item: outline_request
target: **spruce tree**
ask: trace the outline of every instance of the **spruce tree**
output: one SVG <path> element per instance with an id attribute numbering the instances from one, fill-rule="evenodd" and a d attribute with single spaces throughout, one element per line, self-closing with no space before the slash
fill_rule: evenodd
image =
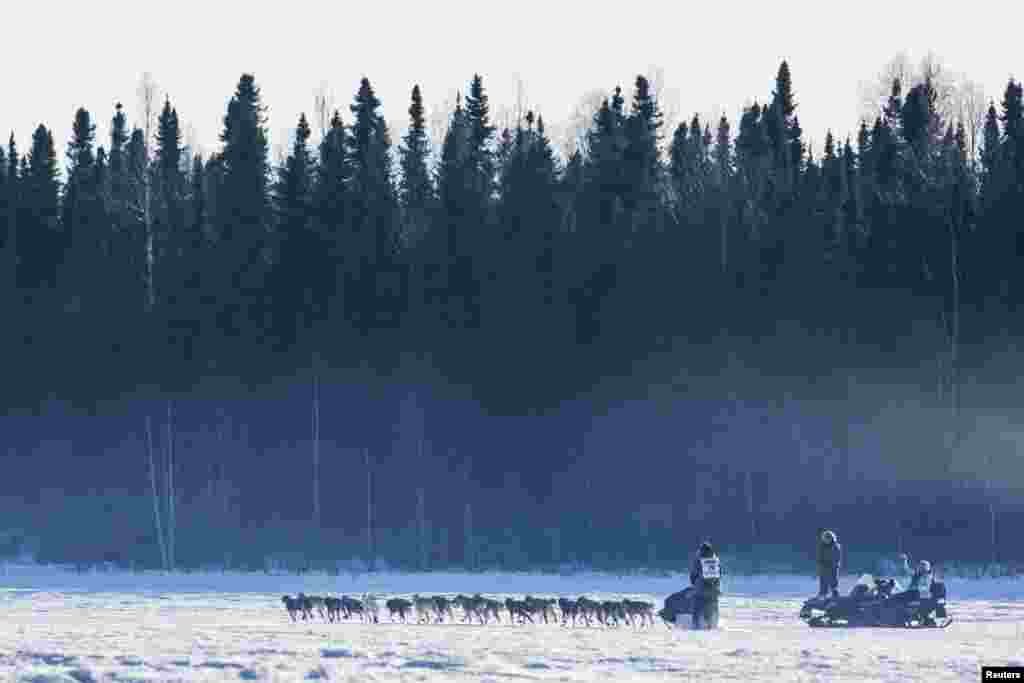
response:
<path id="1" fill-rule="evenodd" d="M 679 217 L 689 207 L 689 198 L 687 194 L 687 182 L 690 171 L 688 162 L 689 128 L 685 120 L 678 124 L 673 134 L 669 149 L 669 158 L 668 173 L 673 192 L 675 203 L 674 209 Z"/>
<path id="2" fill-rule="evenodd" d="M 958 120 L 954 138 L 960 160 L 960 162 L 966 166 L 968 165 L 967 133 L 962 120 Z"/>
<path id="3" fill-rule="evenodd" d="M 397 268 L 398 235 L 397 226 L 397 200 L 395 195 L 390 154 L 391 140 L 380 110 L 380 105 L 368 78 L 363 77 L 350 109 L 354 117 L 349 143 L 349 159 L 352 171 L 350 182 L 351 191 L 349 234 L 346 238 L 345 248 L 347 252 L 344 264 L 346 305 L 350 321 L 364 334 L 374 327 L 395 325 L 403 303 L 403 282 Z"/>
<path id="4" fill-rule="evenodd" d="M 794 115 L 797 105 L 794 99 L 790 69 L 786 60 L 782 60 L 776 78 L 776 86 L 773 92 L 773 101 L 778 103 L 783 121 L 789 126 Z"/>
<path id="5" fill-rule="evenodd" d="M 110 191 L 111 211 L 117 226 L 122 229 L 131 223 L 128 214 L 131 201 L 131 185 L 127 155 L 127 146 L 130 134 L 127 127 L 127 120 L 121 104 L 117 103 L 115 107 L 115 114 L 111 122 L 109 159 L 110 173 Z"/>
<path id="6" fill-rule="evenodd" d="M 58 270 L 59 294 L 63 312 L 70 315 L 62 325 L 75 336 L 79 353 L 100 362 L 106 360 L 104 349 L 111 333 L 116 334 L 117 329 L 108 316 L 108 293 L 112 274 L 103 257 L 110 237 L 100 182 L 100 167 L 95 149 L 95 126 L 89 112 L 83 108 L 78 108 L 72 127 L 72 136 L 67 146 L 67 178 L 62 205 L 65 254 Z M 80 376 L 89 374 L 98 365 L 74 366 L 73 371 Z M 69 367 L 60 371 L 73 372 Z"/>
<path id="7" fill-rule="evenodd" d="M 763 202 L 766 198 L 765 190 L 771 171 L 771 144 L 763 124 L 762 115 L 768 112 L 755 101 L 751 107 L 745 109 L 740 121 L 739 132 L 735 142 L 735 151 L 737 174 L 744 200 L 744 221 L 748 224 L 751 236 L 756 238 L 760 234 L 762 225 L 765 219 Z"/>
<path id="8" fill-rule="evenodd" d="M 109 199 L 109 158 L 104 146 L 101 145 L 97 148 L 95 166 L 95 180 L 103 207 L 107 206 Z"/>
<path id="9" fill-rule="evenodd" d="M 0 353 L 5 358 L 12 358 L 24 349 L 26 337 L 26 321 L 22 314 L 23 309 L 20 304 L 23 300 L 18 288 L 19 257 L 21 249 L 19 242 L 17 218 L 19 188 L 17 151 L 12 131 L 7 151 L 0 145 L 0 304 L 4 309 L 5 328 L 9 331 L 0 341 Z M 16 371 L 7 372 L 10 391 L 20 383 Z M 8 157 L 8 153 L 13 157 L 13 161 Z"/>
<path id="10" fill-rule="evenodd" d="M 507 126 L 501 131 L 495 156 L 495 160 L 498 171 L 498 195 L 500 201 L 510 192 L 509 184 L 509 176 L 515 160 L 515 153 L 523 135 L 521 123 L 516 129 L 515 135 Z"/>
<path id="11" fill-rule="evenodd" d="M 1024 85 L 1011 79 L 1007 84 L 1001 106 L 1002 111 L 1000 117 L 1002 124 L 1003 137 L 1002 142 L 1002 158 L 1005 164 L 1005 172 L 1007 176 L 1006 186 L 1019 195 L 1022 202 L 1024 202 Z"/>
<path id="12" fill-rule="evenodd" d="M 196 154 L 193 158 L 192 168 L 189 179 L 190 183 L 189 200 L 190 206 L 189 215 L 187 223 L 193 251 L 205 242 L 205 236 L 207 216 L 205 173 L 205 165 L 201 154 Z"/>
<path id="13" fill-rule="evenodd" d="M 0 266 L 7 272 L 12 274 L 16 271 L 10 268 L 16 267 L 16 244 L 15 223 L 11 216 L 13 209 L 13 197 L 16 178 L 8 179 L 9 167 L 4 149 L 0 146 Z M 8 294 L 13 294 L 14 279 L 0 282 L 0 300 Z"/>
<path id="14" fill-rule="evenodd" d="M 1024 85 L 1011 79 L 1008 83 L 1004 93 L 1000 118 L 1002 120 L 1004 140 L 1017 142 L 1024 134 L 1024 94 Z"/>
<path id="15" fill-rule="evenodd" d="M 7 150 L 7 175 L 8 181 L 11 185 L 15 185 L 19 176 L 18 171 L 18 166 L 20 158 L 17 148 L 13 131 L 12 131 L 9 138 Z"/>
<path id="16" fill-rule="evenodd" d="M 274 197 L 277 216 L 277 224 L 283 231 L 292 231 L 294 227 L 300 232 L 305 230 L 309 215 L 309 210 L 315 166 L 309 148 L 309 140 L 311 136 L 311 129 L 304 113 L 301 113 L 295 131 L 291 153 L 277 171 L 277 180 L 274 187 Z"/>
<path id="17" fill-rule="evenodd" d="M 469 134 L 465 112 L 461 103 L 461 95 L 457 94 L 456 106 L 451 116 L 442 146 L 436 181 L 442 213 L 448 216 L 454 216 L 460 213 L 466 201 L 466 160 L 468 156 Z"/>
<path id="18" fill-rule="evenodd" d="M 477 195 L 473 190 L 470 153 L 472 130 L 466 111 L 462 106 L 461 96 L 457 96 L 456 107 L 452 114 L 442 147 L 440 163 L 437 170 L 438 206 L 442 227 L 433 239 L 437 247 L 433 250 L 434 266 L 441 275 L 430 286 L 429 297 L 439 302 L 438 313 L 443 325 L 451 329 L 474 329 L 480 327 L 481 317 L 480 288 L 476 273 L 479 266 L 474 260 L 474 248 L 480 243 L 474 239 L 480 228 L 479 219 L 482 214 Z"/>
<path id="19" fill-rule="evenodd" d="M 900 130 L 903 140 L 921 157 L 926 153 L 931 142 L 935 141 L 934 130 L 937 115 L 934 109 L 934 93 L 927 82 L 914 86 L 908 93 L 900 114 Z"/>
<path id="20" fill-rule="evenodd" d="M 730 127 L 728 119 L 722 114 L 718 123 L 715 139 L 715 145 L 713 155 L 714 166 L 719 187 L 725 188 L 733 172 L 733 160 Z"/>
<path id="21" fill-rule="evenodd" d="M 495 128 L 490 121 L 489 98 L 485 91 L 482 76 L 475 73 L 470 84 L 469 94 L 465 97 L 465 117 L 468 135 L 467 155 L 466 160 L 469 186 L 474 204 L 476 220 L 482 221 L 495 189 L 496 173 L 494 152 L 492 148 L 492 144 Z"/>
<path id="22" fill-rule="evenodd" d="M 82 229 L 89 230 L 89 211 L 99 191 L 96 185 L 94 144 L 95 140 L 95 126 L 88 111 L 83 108 L 78 108 L 73 124 L 72 135 L 66 153 L 68 164 L 68 179 L 62 203 L 64 230 L 71 240 L 75 239 L 76 233 L 79 228 L 78 221 L 82 222 Z"/>
<path id="23" fill-rule="evenodd" d="M 402 172 L 401 187 L 401 198 L 403 207 L 426 207 L 432 199 L 433 190 L 427 164 L 430 152 L 422 99 L 419 86 L 415 85 L 412 90 L 410 107 L 408 111 L 410 118 L 410 126 L 404 138 L 404 144 L 400 151 Z"/>
<path id="24" fill-rule="evenodd" d="M 695 203 L 701 203 L 711 180 L 710 144 L 712 140 L 710 129 L 706 129 L 702 132 L 699 116 L 695 113 L 691 120 L 689 128 L 690 136 L 689 152 L 690 158 L 689 162 L 692 170 L 691 195 Z"/>
<path id="25" fill-rule="evenodd" d="M 540 244 L 536 258 L 536 269 L 541 281 L 543 296 L 543 305 L 548 308 L 556 302 L 557 228 L 559 220 L 559 205 L 557 199 L 558 167 L 555 152 L 546 133 L 543 117 L 538 115 L 537 128 L 528 151 L 528 165 L 536 191 L 533 198 L 533 211 L 540 230 Z"/>
<path id="26" fill-rule="evenodd" d="M 836 154 L 834 139 L 831 130 L 828 130 L 826 134 L 822 164 L 823 170 L 828 180 L 827 185 L 830 197 L 834 198 L 838 197 L 839 192 L 840 176 L 838 158 Z"/>
<path id="27" fill-rule="evenodd" d="M 225 144 L 218 160 L 221 175 L 216 194 L 216 202 L 219 261 L 223 270 L 223 279 L 217 288 L 220 305 L 219 327 L 227 337 L 243 337 L 261 340 L 267 323 L 264 286 L 272 255 L 269 248 L 268 235 L 271 225 L 269 186 L 268 140 L 265 125 L 265 111 L 260 91 L 252 74 L 243 74 L 229 103 L 220 140 Z"/>
<path id="28" fill-rule="evenodd" d="M 983 143 L 981 153 L 982 179 L 981 192 L 981 198 L 983 206 L 990 207 L 994 205 L 999 195 L 998 188 L 1001 132 L 998 115 L 994 103 L 990 103 L 986 116 L 983 131 Z"/>
<path id="29" fill-rule="evenodd" d="M 844 222 L 848 229 L 846 234 L 848 254 L 852 254 L 855 245 L 853 241 L 856 235 L 855 229 L 863 223 L 863 209 L 860 192 L 861 184 L 860 173 L 857 163 L 857 158 L 854 152 L 849 136 L 844 143 L 843 152 L 843 164 L 842 171 L 846 188 L 845 194 L 844 213 Z"/>
<path id="30" fill-rule="evenodd" d="M 499 339 L 506 339 L 532 324 L 545 333 L 530 336 L 521 358 L 530 360 L 525 366 L 513 363 L 504 369 L 511 372 L 507 382 L 523 380 L 541 369 L 557 340 L 568 338 L 568 332 L 559 332 L 566 315 L 556 306 L 561 288 L 555 274 L 561 244 L 556 240 L 561 216 L 557 166 L 555 155 L 545 131 L 543 119 L 530 111 L 524 116 L 525 126 L 518 124 L 502 174 L 503 191 L 499 208 L 501 227 L 501 256 L 496 265 L 497 281 L 486 304 L 499 311 L 490 327 Z"/>
<path id="31" fill-rule="evenodd" d="M 319 231 L 326 241 L 333 243 L 338 241 L 347 224 L 348 185 L 351 174 L 348 152 L 348 134 L 340 113 L 336 110 L 332 116 L 327 133 L 320 142 L 315 174 L 313 208 Z"/>
<path id="32" fill-rule="evenodd" d="M 409 110 L 410 124 L 400 149 L 401 177 L 399 188 L 400 203 L 405 213 L 407 236 L 413 239 L 420 239 L 427 228 L 427 219 L 434 200 L 434 191 L 428 167 L 428 160 L 430 153 L 430 144 L 426 126 L 423 103 L 419 85 L 415 85 L 412 90 Z"/>
<path id="33" fill-rule="evenodd" d="M 52 133 L 41 123 L 33 133 L 31 150 L 24 160 L 19 174 L 23 190 L 18 222 L 25 256 L 23 263 L 27 287 L 36 287 L 45 284 L 56 287 L 57 265 L 63 262 L 66 243 L 60 224 L 60 173 Z"/>
<path id="34" fill-rule="evenodd" d="M 621 88 L 616 87 L 611 101 L 605 100 L 594 116 L 592 126 L 587 135 L 589 155 L 587 162 L 585 197 L 584 201 L 590 217 L 589 223 L 601 226 L 611 226 L 617 224 L 623 205 L 623 198 L 629 187 L 626 181 L 625 154 L 628 144 L 625 129 L 625 121 L 622 111 L 623 100 L 621 96 Z"/>
<path id="35" fill-rule="evenodd" d="M 17 287 L 20 256 L 22 248 L 19 242 L 18 214 L 21 202 L 21 179 L 19 175 L 19 155 L 12 130 L 8 142 L 6 164 L 6 212 L 0 219 L 6 224 L 8 240 L 8 261 L 6 265 L 9 267 L 10 279 L 7 284 L 13 287 Z"/>
<path id="36" fill-rule="evenodd" d="M 873 167 L 871 144 L 871 135 L 866 122 L 862 119 L 858 130 L 857 141 L 857 154 L 858 164 L 861 169 L 872 169 Z"/>
<path id="37" fill-rule="evenodd" d="M 566 163 L 560 178 L 558 192 L 563 213 L 561 224 L 562 231 L 567 234 L 566 238 L 567 242 L 577 231 L 580 199 L 583 195 L 585 176 L 585 169 L 582 151 L 576 149 L 570 155 Z"/>
<path id="38" fill-rule="evenodd" d="M 802 136 L 803 131 L 800 125 L 798 116 L 794 116 L 792 126 L 790 130 L 790 136 L 791 140 L 789 144 L 790 164 L 794 180 L 799 187 L 799 180 L 804 164 L 804 159 L 806 151 L 806 147 L 803 141 Z"/>
<path id="39" fill-rule="evenodd" d="M 718 246 L 718 269 L 722 274 L 728 269 L 730 262 L 731 246 L 729 238 L 729 227 L 731 220 L 730 204 L 733 200 L 732 192 L 734 167 L 730 123 L 723 113 L 717 124 L 711 156 L 711 181 L 709 186 L 711 190 L 708 205 L 714 215 L 717 214 Z"/>
<path id="40" fill-rule="evenodd" d="M 192 167 L 187 180 L 188 184 L 187 195 L 183 200 L 182 224 L 179 238 L 176 243 L 179 258 L 175 272 L 175 308 L 172 312 L 171 325 L 180 346 L 180 359 L 185 363 L 193 364 L 183 376 L 191 378 L 204 371 L 209 352 L 207 344 L 211 329 L 215 323 L 208 304 L 209 292 L 211 285 L 208 242 L 206 237 L 208 216 L 207 201 L 206 167 L 201 155 L 197 154 L 192 157 Z"/>
<path id="41" fill-rule="evenodd" d="M 317 276 L 321 274 L 324 245 L 317 237 L 313 221 L 312 202 L 313 182 L 315 169 L 309 145 L 311 129 L 304 113 L 299 117 L 290 154 L 278 169 L 274 192 L 280 250 L 274 281 L 278 340 L 287 347 L 297 341 L 297 334 L 310 329 L 314 321 L 325 317 L 325 302 L 321 299 L 324 292 L 319 289 Z"/>
<path id="42" fill-rule="evenodd" d="M 182 260 L 184 256 L 182 243 L 186 214 L 185 210 L 186 178 L 182 168 L 182 154 L 181 131 L 178 115 L 167 98 L 158 119 L 154 160 L 152 200 L 154 205 L 152 211 L 155 255 L 154 280 L 158 301 L 174 305 L 169 299 L 176 299 L 180 296 Z"/>
<path id="43" fill-rule="evenodd" d="M 886 118 L 878 117 L 871 134 L 871 143 L 872 155 L 875 162 L 874 174 L 878 187 L 889 195 L 896 178 L 896 162 L 899 152 L 899 146 L 895 130 L 891 127 Z"/>
<path id="44" fill-rule="evenodd" d="M 133 128 L 124 154 L 128 186 L 127 191 L 128 200 L 126 214 L 121 224 L 124 237 L 122 242 L 129 255 L 130 268 L 138 288 L 138 293 L 145 308 L 149 311 L 151 284 L 147 250 L 148 246 L 147 241 L 146 218 L 148 212 L 146 187 L 148 182 L 147 175 L 150 171 L 147 159 L 147 151 L 144 131 L 139 128 Z"/>
<path id="45" fill-rule="evenodd" d="M 626 210 L 630 212 L 633 228 L 649 223 L 655 219 L 661 168 L 660 147 L 662 116 L 646 78 L 639 74 L 636 79 L 634 95 L 630 114 L 626 127 L 626 148 L 624 152 L 624 172 L 628 185 L 623 197 Z M 699 123 L 696 132 L 699 147 L 700 130 Z"/>
<path id="46" fill-rule="evenodd" d="M 902 84 L 899 78 L 894 78 L 889 97 L 883 109 L 882 119 L 892 131 L 897 132 L 903 108 L 902 91 Z"/>
<path id="47" fill-rule="evenodd" d="M 243 74 L 229 103 L 220 139 L 225 144 L 221 156 L 224 176 L 219 198 L 219 227 L 222 239 L 227 243 L 233 243 L 238 235 L 241 249 L 246 252 L 256 249 L 269 224 L 268 149 L 265 114 L 260 90 L 251 74 Z"/>

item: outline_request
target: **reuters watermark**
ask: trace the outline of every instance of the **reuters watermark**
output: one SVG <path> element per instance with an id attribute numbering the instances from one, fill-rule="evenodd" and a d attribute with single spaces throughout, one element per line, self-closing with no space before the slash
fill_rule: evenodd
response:
<path id="1" fill-rule="evenodd" d="M 1024 666 L 983 666 L 981 669 L 981 681 L 1024 681 Z"/>

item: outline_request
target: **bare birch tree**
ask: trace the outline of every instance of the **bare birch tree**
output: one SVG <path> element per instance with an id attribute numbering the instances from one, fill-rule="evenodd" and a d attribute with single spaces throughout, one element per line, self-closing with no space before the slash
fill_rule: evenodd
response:
<path id="1" fill-rule="evenodd" d="M 148 414 L 145 419 L 146 445 L 150 483 L 158 545 L 160 550 L 162 566 L 165 571 L 172 571 L 176 565 L 175 550 L 177 525 L 176 512 L 177 492 L 174 479 L 175 458 L 172 402 L 167 400 L 167 421 L 165 427 L 165 441 L 163 450 L 164 456 L 162 466 L 158 469 L 154 454 L 154 442 L 152 420 Z"/>
<path id="2" fill-rule="evenodd" d="M 917 71 L 917 83 L 929 80 L 936 94 L 936 105 L 939 115 L 948 123 L 956 117 L 956 92 L 957 84 L 955 75 L 938 55 L 930 51 L 921 59 Z"/>
<path id="3" fill-rule="evenodd" d="M 143 199 L 143 211 L 145 230 L 145 248 L 147 303 L 148 309 L 152 310 L 155 305 L 154 262 L 154 240 L 151 207 L 151 193 L 150 162 L 158 93 L 158 87 L 151 73 L 147 71 L 142 74 L 137 90 L 141 114 L 143 118 L 144 146 Z"/>
<path id="4" fill-rule="evenodd" d="M 524 83 L 521 77 L 517 76 L 516 81 L 516 94 L 515 117 L 515 121 L 517 124 L 522 121 L 526 113 L 529 109 L 529 105 L 525 89 Z"/>
<path id="5" fill-rule="evenodd" d="M 957 117 L 963 124 L 968 135 L 968 150 L 971 169 L 975 168 L 978 161 L 978 148 L 987 109 L 987 102 L 983 86 L 963 73 L 957 76 L 955 95 L 955 106 L 957 113 Z"/>
<path id="6" fill-rule="evenodd" d="M 961 459 L 957 474 L 970 472 L 969 478 L 981 477 L 981 492 L 988 517 L 986 534 L 989 545 L 989 561 L 994 564 L 1000 561 L 999 544 L 999 517 L 998 494 L 994 482 L 1012 480 L 1011 473 L 998 469 L 1001 463 L 1017 461 L 1020 445 L 1018 437 L 1020 426 L 1004 416 L 984 414 L 972 419 L 973 429 L 963 437 L 957 452 Z M 978 458 L 979 452 L 984 457 Z"/>
<path id="7" fill-rule="evenodd" d="M 445 138 L 449 128 L 450 118 L 454 110 L 457 95 L 457 91 L 453 90 L 437 105 L 430 108 L 428 115 L 428 126 L 431 145 L 431 151 L 434 165 L 439 160 Z"/>
<path id="8" fill-rule="evenodd" d="M 496 109 L 493 118 L 493 124 L 498 132 L 499 136 L 503 130 L 507 129 L 511 131 L 514 130 L 521 119 L 517 119 L 516 107 L 507 105 L 499 105 Z"/>
<path id="9" fill-rule="evenodd" d="M 335 108 L 335 97 L 330 91 L 326 81 L 322 81 L 314 93 L 314 105 L 313 109 L 315 120 L 319 130 L 322 141 L 325 136 Z"/>
<path id="10" fill-rule="evenodd" d="M 899 79 L 904 93 L 908 91 L 914 76 L 914 69 L 906 52 L 901 52 L 893 56 L 872 79 L 860 82 L 858 86 L 860 101 L 860 115 L 865 121 L 873 122 L 890 96 L 894 80 Z"/>
<path id="11" fill-rule="evenodd" d="M 594 117 L 608 97 L 608 93 L 602 89 L 591 89 L 580 98 L 570 114 L 560 133 L 558 141 L 560 147 L 567 158 L 579 150 L 584 156 L 590 154 L 587 145 L 587 135 L 593 124 Z"/>
<path id="12" fill-rule="evenodd" d="M 152 423 L 151 417 L 147 414 L 145 419 L 146 443 L 149 466 L 149 474 L 157 538 L 161 559 L 162 568 L 165 570 L 169 569 L 168 556 L 161 517 L 161 497 L 158 493 L 156 464 L 154 457 L 154 449 Z"/>
<path id="13" fill-rule="evenodd" d="M 941 325 L 946 336 L 947 350 L 946 358 L 940 365 L 939 395 L 941 400 L 944 396 L 949 401 L 950 417 L 947 430 L 947 445 L 951 454 L 948 462 L 952 465 L 953 455 L 959 444 L 960 434 L 959 373 L 960 307 L 959 240 L 958 229 L 951 217 L 947 219 L 951 260 L 950 285 L 951 302 L 948 314 L 944 309 L 940 314 Z"/>
<path id="14" fill-rule="evenodd" d="M 943 120 L 948 123 L 959 116 L 958 80 L 939 55 L 929 52 L 914 66 L 906 52 L 900 52 L 889 60 L 873 79 L 861 82 L 858 86 L 860 101 L 860 117 L 870 124 L 879 114 L 891 95 L 894 79 L 899 79 L 903 96 L 915 86 L 929 78 L 936 94 L 936 109 Z"/>
<path id="15" fill-rule="evenodd" d="M 167 442 L 166 446 L 167 458 L 167 473 L 165 478 L 167 489 L 166 495 L 168 516 L 167 517 L 167 543 L 169 568 L 173 569 L 176 564 L 175 552 L 176 548 L 176 491 L 174 481 L 174 474 L 175 462 L 172 402 L 167 400 L 167 422 L 166 426 Z"/>
<path id="16" fill-rule="evenodd" d="M 662 113 L 662 139 L 659 144 L 666 150 L 671 143 L 672 134 L 680 121 L 681 112 L 680 94 L 678 88 L 671 88 L 667 86 L 664 67 L 652 65 L 648 68 L 647 79 L 653 96 Z"/>

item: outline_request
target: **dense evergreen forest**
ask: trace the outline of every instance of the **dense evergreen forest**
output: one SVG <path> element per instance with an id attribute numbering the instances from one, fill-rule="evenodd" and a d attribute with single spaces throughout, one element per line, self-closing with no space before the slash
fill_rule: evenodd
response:
<path id="1" fill-rule="evenodd" d="M 506 568 L 580 563 L 603 567 L 680 565 L 703 534 L 752 557 L 810 556 L 817 527 L 836 527 L 853 554 L 903 549 L 938 560 L 1024 560 L 1005 530 L 1023 522 L 1016 345 L 1024 330 L 1017 306 L 1024 301 L 1024 116 L 1021 84 L 1012 79 L 976 121 L 947 114 L 932 76 L 891 82 L 891 96 L 849 137 L 829 132 L 819 150 L 808 145 L 788 64 L 780 64 L 770 100 L 746 106 L 739 121 L 687 119 L 670 131 L 647 77 L 610 91 L 569 157 L 558 153 L 541 116 L 526 110 L 510 128 L 496 126 L 482 76 L 475 75 L 451 113 L 440 150 L 431 146 L 422 92 L 412 87 L 405 135 L 393 140 L 370 80 L 363 78 L 349 107 L 297 121 L 286 159 L 272 163 L 262 94 L 253 75 L 242 75 L 225 111 L 220 149 L 206 158 L 187 151 L 174 102 L 149 100 L 154 115 L 133 128 L 120 104 L 112 114 L 109 140 L 96 140 L 96 112 L 78 109 L 62 167 L 52 131 L 39 124 L 28 150 L 0 149 L 1 401 L 0 544 L 29 546 L 40 560 L 144 566 L 319 566 L 359 558 L 376 566 Z"/>

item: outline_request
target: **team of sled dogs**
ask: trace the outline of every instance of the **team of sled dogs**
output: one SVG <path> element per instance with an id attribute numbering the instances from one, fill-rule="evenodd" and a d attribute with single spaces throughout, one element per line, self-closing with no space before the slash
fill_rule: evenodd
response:
<path id="1" fill-rule="evenodd" d="M 410 599 L 395 597 L 383 602 L 392 622 L 428 624 L 433 623 L 456 622 L 455 609 L 461 610 L 462 623 L 502 623 L 504 613 L 509 623 L 556 623 L 567 626 L 579 624 L 613 626 L 628 624 L 637 627 L 654 624 L 655 609 L 652 603 L 625 599 L 618 601 L 598 601 L 582 596 L 575 600 L 563 598 L 539 598 L 527 596 L 522 600 L 508 598 L 502 601 L 484 597 L 479 594 L 473 596 L 459 595 L 453 597 L 437 596 L 424 597 L 417 594 Z M 296 596 L 282 596 L 282 601 L 292 621 L 315 619 L 315 614 L 332 623 L 358 618 L 364 623 L 379 623 L 382 610 L 380 598 L 371 594 L 364 594 L 360 599 L 344 595 L 340 598 L 307 595 L 300 593 Z"/>

